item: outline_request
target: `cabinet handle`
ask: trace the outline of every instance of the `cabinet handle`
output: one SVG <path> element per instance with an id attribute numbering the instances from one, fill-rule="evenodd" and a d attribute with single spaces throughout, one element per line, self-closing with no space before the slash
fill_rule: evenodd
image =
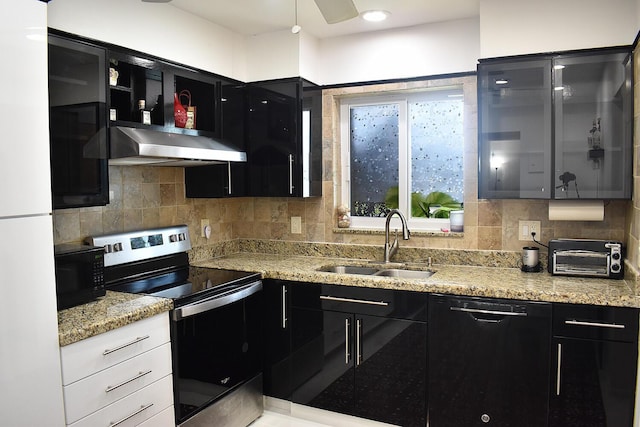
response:
<path id="1" fill-rule="evenodd" d="M 345 321 L 345 364 L 349 364 L 351 356 L 350 353 L 349 337 L 350 327 L 350 322 L 349 318 L 346 318 Z"/>
<path id="2" fill-rule="evenodd" d="M 118 421 L 109 423 L 109 426 L 114 427 L 126 421 L 131 418 L 148 409 L 154 405 L 155 404 L 151 403 L 147 405 L 142 405 L 139 409 L 127 416 L 123 418 Z"/>
<path id="3" fill-rule="evenodd" d="M 232 193 L 232 186 L 231 167 L 231 162 L 227 162 L 228 164 L 228 195 L 231 195 Z"/>
<path id="4" fill-rule="evenodd" d="M 450 307 L 450 311 L 456 311 L 468 313 L 486 314 L 493 315 L 516 316 L 522 316 L 526 317 L 528 313 L 518 312 L 500 311 L 492 310 L 474 309 L 462 307 Z"/>
<path id="5" fill-rule="evenodd" d="M 361 336 L 362 334 L 362 319 L 357 319 L 356 343 L 356 366 L 359 366 L 362 362 Z"/>
<path id="6" fill-rule="evenodd" d="M 388 306 L 389 303 L 382 301 L 375 301 L 356 299 L 337 297 L 321 295 L 320 298 L 322 300 L 342 302 L 357 303 L 362 304 L 382 306 Z"/>
<path id="7" fill-rule="evenodd" d="M 105 349 L 103 352 L 103 356 L 105 356 L 109 354 L 125 348 L 132 345 L 136 344 L 146 339 L 150 338 L 149 334 L 144 336 L 140 337 L 139 337 L 128 343 L 126 343 L 115 348 L 111 349 Z"/>
<path id="8" fill-rule="evenodd" d="M 557 349 L 557 354 L 558 358 L 557 367 L 556 390 L 556 395 L 558 396 L 560 395 L 561 387 L 561 372 L 562 350 L 562 344 L 558 342 Z"/>
<path id="9" fill-rule="evenodd" d="M 282 329 L 286 329 L 287 320 L 288 320 L 286 316 L 286 297 L 287 291 L 286 286 L 283 285 L 281 294 L 282 296 Z"/>
<path id="10" fill-rule="evenodd" d="M 108 386 L 105 390 L 106 393 L 108 393 L 119 388 L 140 378 L 152 372 L 152 370 L 147 370 L 149 371 L 145 371 L 145 372 L 141 371 L 135 376 L 118 384 L 114 386 Z"/>
<path id="11" fill-rule="evenodd" d="M 294 158 L 292 154 L 289 154 L 289 194 L 293 196 L 294 191 L 293 176 L 293 170 Z"/>
<path id="12" fill-rule="evenodd" d="M 565 320 L 565 324 L 569 325 L 584 326 L 588 326 L 604 328 L 619 329 L 625 329 L 625 325 L 621 324 L 609 323 L 605 323 L 593 322 L 573 320 Z"/>

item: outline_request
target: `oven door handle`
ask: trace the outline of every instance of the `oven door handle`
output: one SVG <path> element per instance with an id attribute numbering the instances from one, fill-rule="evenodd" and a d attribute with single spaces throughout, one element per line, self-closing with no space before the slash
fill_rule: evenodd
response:
<path id="1" fill-rule="evenodd" d="M 207 311 L 227 305 L 246 298 L 262 290 L 262 281 L 257 281 L 252 283 L 235 288 L 223 294 L 210 297 L 181 307 L 174 309 L 172 316 L 173 321 L 178 321 L 198 314 Z"/>

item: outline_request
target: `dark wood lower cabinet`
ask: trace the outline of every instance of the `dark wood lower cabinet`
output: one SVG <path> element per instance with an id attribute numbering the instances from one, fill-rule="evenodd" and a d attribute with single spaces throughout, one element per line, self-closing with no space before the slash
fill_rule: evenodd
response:
<path id="1" fill-rule="evenodd" d="M 426 321 L 409 318 L 413 315 L 425 316 L 426 297 L 423 308 L 413 294 L 386 290 L 323 286 L 311 286 L 304 289 L 295 284 L 292 288 L 292 377 L 293 389 L 291 400 L 296 403 L 406 427 L 426 425 L 426 339 L 427 333 Z M 340 298 L 347 298 L 348 302 L 341 302 Z M 371 301 L 384 305 L 370 305 Z"/>
<path id="2" fill-rule="evenodd" d="M 264 394 L 273 397 L 288 400 L 292 391 L 291 378 L 291 330 L 289 296 L 290 283 L 276 280 L 263 280 L 264 316 L 264 347 L 263 386 Z"/>
<path id="3" fill-rule="evenodd" d="M 554 336 L 552 343 L 552 375 L 550 379 L 550 427 L 632 427 L 634 414 L 638 344 L 638 324 L 640 309 L 630 308 L 584 305 L 554 304 L 553 314 Z"/>
<path id="4" fill-rule="evenodd" d="M 294 402 L 319 408 L 402 426 L 425 426 L 426 419 L 426 323 L 336 312 L 294 309 L 295 324 L 316 325 L 293 333 L 301 342 L 292 344 L 299 353 L 293 357 L 294 372 L 298 373 L 301 383 L 291 396 Z M 307 336 L 304 332 L 312 332 L 316 335 Z"/>
<path id="5" fill-rule="evenodd" d="M 553 340 L 555 375 L 552 382 L 549 427 L 629 427 L 633 425 L 635 385 L 636 375 L 637 343 L 631 343 L 563 338 Z"/>
<path id="6" fill-rule="evenodd" d="M 458 427 L 493 425 L 503 427 L 632 427 L 634 414 L 637 360 L 638 313 L 637 309 L 434 295 L 411 292 L 265 280 L 265 394 L 308 406 L 406 427 Z M 427 323 L 427 298 L 430 302 Z"/>

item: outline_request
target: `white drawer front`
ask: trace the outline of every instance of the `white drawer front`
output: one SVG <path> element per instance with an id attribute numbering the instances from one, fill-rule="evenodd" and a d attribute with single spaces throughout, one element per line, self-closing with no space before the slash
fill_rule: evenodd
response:
<path id="1" fill-rule="evenodd" d="M 169 375 L 130 395 L 72 424 L 71 427 L 109 427 L 113 426 L 124 427 L 136 426 L 142 423 L 153 427 L 175 426 L 172 391 L 172 377 Z M 159 420 L 152 424 L 151 420 Z"/>
<path id="2" fill-rule="evenodd" d="M 169 342 L 169 322 L 168 313 L 162 313 L 157 315 L 102 334 L 97 335 L 70 345 L 61 348 L 62 370 L 63 384 L 67 385 L 163 344 Z"/>
<path id="3" fill-rule="evenodd" d="M 146 386 L 171 373 L 172 369 L 171 362 L 171 352 L 170 343 L 158 347 L 91 376 L 64 387 L 65 410 L 67 423 L 72 423 L 87 415 L 116 401 Z"/>
<path id="4" fill-rule="evenodd" d="M 171 406 L 158 414 L 147 420 L 138 425 L 140 427 L 175 427 L 175 417 L 174 408 L 175 407 Z"/>

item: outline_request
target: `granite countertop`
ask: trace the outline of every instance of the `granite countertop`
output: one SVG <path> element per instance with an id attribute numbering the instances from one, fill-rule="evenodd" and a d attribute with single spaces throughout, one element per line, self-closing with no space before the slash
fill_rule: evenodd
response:
<path id="1" fill-rule="evenodd" d="M 99 298 L 95 301 L 66 309 L 58 312 L 58 321 L 59 343 L 62 347 L 104 332 L 110 331 L 142 319 L 171 310 L 173 306 L 173 301 L 168 299 L 109 291 L 107 291 L 104 297 Z"/>
<path id="2" fill-rule="evenodd" d="M 436 273 L 426 279 L 412 279 L 320 272 L 316 270 L 321 267 L 331 265 L 356 265 L 381 266 L 361 260 L 307 256 L 276 255 L 260 253 L 239 253 L 197 262 L 193 264 L 204 267 L 231 269 L 261 273 L 263 278 L 295 281 L 395 289 L 425 292 L 525 300 L 628 307 L 640 307 L 640 298 L 635 293 L 635 283 L 624 280 L 554 276 L 546 272 L 534 273 L 525 273 L 516 268 L 485 267 L 435 264 L 431 268 Z M 425 270 L 429 268 L 424 264 L 392 264 L 383 268 L 399 267 Z"/>

